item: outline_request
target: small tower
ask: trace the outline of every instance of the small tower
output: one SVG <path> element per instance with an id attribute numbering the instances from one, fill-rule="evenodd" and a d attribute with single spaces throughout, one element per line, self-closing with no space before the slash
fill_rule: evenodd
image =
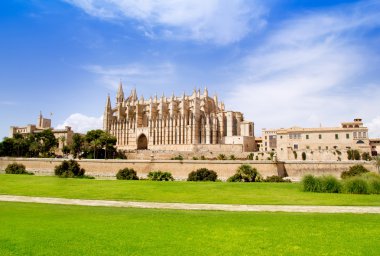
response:
<path id="1" fill-rule="evenodd" d="M 124 100 L 124 94 L 123 89 L 122 82 L 120 81 L 118 90 L 116 100 L 117 104 L 122 103 Z"/>
<path id="2" fill-rule="evenodd" d="M 110 130 L 112 114 L 112 109 L 111 104 L 110 97 L 108 94 L 107 98 L 106 105 L 103 117 L 103 130 L 109 132 Z"/>

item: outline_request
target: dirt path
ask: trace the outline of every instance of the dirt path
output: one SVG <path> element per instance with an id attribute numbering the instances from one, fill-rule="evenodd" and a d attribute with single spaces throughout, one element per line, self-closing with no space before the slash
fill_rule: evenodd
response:
<path id="1" fill-rule="evenodd" d="M 193 210 L 207 210 L 224 211 L 247 212 L 293 212 L 316 213 L 357 213 L 361 214 L 366 213 L 380 214 L 380 207 L 356 206 L 308 206 L 286 205 L 242 205 L 220 204 L 201 204 L 179 203 L 168 203 L 146 202 L 111 201 L 109 200 L 94 200 L 72 199 L 24 196 L 4 195 L 0 195 L 0 201 L 50 204 L 67 205 L 95 206 L 114 207 L 150 208 L 157 209 Z"/>

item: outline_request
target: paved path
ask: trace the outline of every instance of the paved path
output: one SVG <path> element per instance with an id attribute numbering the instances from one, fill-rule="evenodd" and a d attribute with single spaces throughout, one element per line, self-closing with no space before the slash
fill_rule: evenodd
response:
<path id="1" fill-rule="evenodd" d="M 109 200 L 94 200 L 72 199 L 24 196 L 4 195 L 0 195 L 0 201 L 50 204 L 67 205 L 97 206 L 114 207 L 150 208 L 157 209 L 195 210 L 235 211 L 236 212 L 295 212 L 318 213 L 357 213 L 361 214 L 366 213 L 380 214 L 380 207 L 356 206 L 308 206 L 286 205 L 242 205 L 220 204 L 201 204 L 179 203 L 168 203 L 146 202 L 111 201 Z"/>

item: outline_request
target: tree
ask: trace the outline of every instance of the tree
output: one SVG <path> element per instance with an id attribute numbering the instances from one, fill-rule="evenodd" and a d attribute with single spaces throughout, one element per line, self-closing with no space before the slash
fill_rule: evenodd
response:
<path id="1" fill-rule="evenodd" d="M 83 146 L 84 139 L 83 138 L 80 134 L 76 133 L 73 135 L 71 147 L 71 152 L 74 156 L 74 158 L 77 158 L 82 150 Z"/>
<path id="2" fill-rule="evenodd" d="M 232 182 L 255 182 L 257 177 L 259 176 L 257 169 L 252 167 L 251 166 L 247 164 L 242 164 L 237 170 L 235 174 L 236 175 L 231 176 L 227 181 Z"/>
<path id="3" fill-rule="evenodd" d="M 58 142 L 58 141 L 55 137 L 51 129 L 47 129 L 45 130 L 44 130 L 40 133 L 36 134 L 39 139 L 41 143 L 41 152 L 43 155 L 44 156 L 48 156 L 52 153 L 51 151 L 57 146 Z"/>

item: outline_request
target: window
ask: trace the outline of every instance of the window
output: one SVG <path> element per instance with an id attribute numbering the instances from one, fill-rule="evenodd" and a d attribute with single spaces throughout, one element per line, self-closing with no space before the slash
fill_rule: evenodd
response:
<path id="1" fill-rule="evenodd" d="M 267 146 L 267 142 L 265 142 L 265 146 Z"/>
<path id="2" fill-rule="evenodd" d="M 346 134 L 346 139 L 349 139 L 350 138 L 349 134 Z"/>
<path id="3" fill-rule="evenodd" d="M 322 135 L 320 133 L 319 135 L 319 139 L 322 139 Z"/>
<path id="4" fill-rule="evenodd" d="M 326 148 L 327 151 L 329 149 L 327 145 Z"/>
<path id="5" fill-rule="evenodd" d="M 363 138 L 366 138 L 366 132 L 363 132 Z"/>
<path id="6" fill-rule="evenodd" d="M 335 134 L 335 138 L 336 140 L 339 139 L 339 135 L 337 134 Z"/>
<path id="7" fill-rule="evenodd" d="M 354 132 L 353 134 L 354 138 L 357 138 L 357 132 Z"/>
<path id="8" fill-rule="evenodd" d="M 294 144 L 294 150 L 298 150 L 298 144 Z"/>
<path id="9" fill-rule="evenodd" d="M 309 139 L 309 135 L 306 135 L 306 139 Z"/>

